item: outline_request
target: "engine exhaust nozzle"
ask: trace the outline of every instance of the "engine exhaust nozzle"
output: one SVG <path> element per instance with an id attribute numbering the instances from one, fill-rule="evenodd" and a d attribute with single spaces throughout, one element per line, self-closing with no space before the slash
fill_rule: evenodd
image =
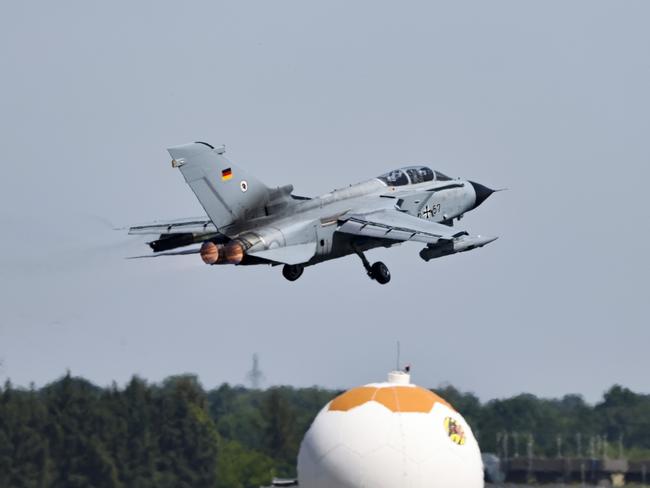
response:
<path id="1" fill-rule="evenodd" d="M 245 251 L 244 247 L 240 241 L 235 240 L 228 243 L 224 246 L 224 250 L 223 261 L 226 264 L 238 264 L 242 261 L 244 257 Z"/>
<path id="2" fill-rule="evenodd" d="M 223 254 L 223 245 L 219 245 L 209 241 L 203 243 L 200 250 L 200 255 L 204 263 L 212 265 L 218 263 L 220 258 Z"/>
<path id="3" fill-rule="evenodd" d="M 216 244 L 210 241 L 204 242 L 200 250 L 200 254 L 203 262 L 210 265 L 221 264 L 239 264 L 243 260 L 245 252 L 243 244 L 239 240 L 234 240 L 224 245 L 222 244 Z"/>

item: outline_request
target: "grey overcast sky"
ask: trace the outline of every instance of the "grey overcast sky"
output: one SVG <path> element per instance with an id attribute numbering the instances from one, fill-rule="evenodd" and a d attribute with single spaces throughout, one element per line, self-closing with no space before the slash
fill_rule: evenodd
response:
<path id="1" fill-rule="evenodd" d="M 193 372 L 210 388 L 223 382 L 242 383 L 256 351 L 269 385 L 345 387 L 382 379 L 395 362 L 395 340 L 401 340 L 403 360 L 413 362 L 415 382 L 429 387 L 447 382 L 486 399 L 527 392 L 551 397 L 577 391 L 593 402 L 615 382 L 650 394 L 649 317 L 650 46 L 650 1 L 450 1 L 446 2 L 328 1 L 91 2 L 4 2 L 0 10 L 0 144 L 2 154 L 0 189 L 0 376 L 22 385 L 48 383 L 69 370 L 102 385 L 125 382 L 134 373 L 156 382 L 171 374 Z M 368 280 L 356 256 L 309 268 L 298 283 L 285 282 L 278 267 L 206 267 L 196 256 L 128 261 L 123 257 L 146 253 L 145 242 L 110 228 L 157 219 L 201 215 L 202 210 L 179 173 L 171 168 L 165 147 L 195 140 L 227 145 L 228 156 L 270 185 L 294 184 L 297 194 L 313 196 L 412 162 L 426 162 L 443 172 L 511 190 L 494 195 L 461 223 L 475 233 L 500 235 L 499 241 L 481 250 L 423 263 L 417 243 L 369 253 L 390 265 L 394 280 L 384 288 Z"/>

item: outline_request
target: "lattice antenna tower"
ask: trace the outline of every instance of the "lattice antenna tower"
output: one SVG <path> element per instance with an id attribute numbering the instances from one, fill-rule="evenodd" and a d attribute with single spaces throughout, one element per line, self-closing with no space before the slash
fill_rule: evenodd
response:
<path id="1" fill-rule="evenodd" d="M 259 364 L 259 357 L 257 353 L 254 353 L 252 359 L 252 369 L 247 373 L 247 378 L 250 384 L 253 389 L 260 389 L 261 385 L 264 380 L 264 375 L 261 370 Z"/>

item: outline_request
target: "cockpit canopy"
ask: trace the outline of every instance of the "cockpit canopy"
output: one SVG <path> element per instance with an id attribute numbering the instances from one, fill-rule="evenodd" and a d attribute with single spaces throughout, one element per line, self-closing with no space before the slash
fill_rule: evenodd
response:
<path id="1" fill-rule="evenodd" d="M 434 171 L 427 167 L 423 166 L 410 166 L 393 170 L 378 177 L 378 179 L 385 183 L 388 186 L 402 186 L 411 184 L 415 184 L 433 181 L 450 181 L 451 178 L 437 171 Z"/>

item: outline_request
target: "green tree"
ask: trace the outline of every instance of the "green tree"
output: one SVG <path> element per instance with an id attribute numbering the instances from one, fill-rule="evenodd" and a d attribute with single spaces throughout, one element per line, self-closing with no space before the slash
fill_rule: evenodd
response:
<path id="1" fill-rule="evenodd" d="M 218 488 L 257 488 L 261 486 L 269 486 L 275 474 L 275 461 L 271 458 L 260 452 L 247 449 L 240 444 L 234 441 L 227 441 L 222 443 L 220 453 L 218 465 Z"/>
<path id="2" fill-rule="evenodd" d="M 282 476 L 295 474 L 295 455 L 298 450 L 299 440 L 299 434 L 296 430 L 295 419 L 296 415 L 287 399 L 289 388 L 274 387 L 267 391 L 263 406 L 263 414 L 266 421 L 266 426 L 264 440 L 265 453 L 278 461 L 278 471 Z"/>
<path id="3" fill-rule="evenodd" d="M 159 442 L 160 458 L 158 462 L 161 474 L 160 482 L 169 480 L 165 473 L 170 472 L 176 474 L 174 483 L 176 487 L 215 486 L 217 478 L 217 453 L 219 438 L 215 425 L 208 413 L 206 396 L 195 376 L 187 375 L 167 379 L 163 385 L 163 394 L 160 400 L 160 433 Z"/>

